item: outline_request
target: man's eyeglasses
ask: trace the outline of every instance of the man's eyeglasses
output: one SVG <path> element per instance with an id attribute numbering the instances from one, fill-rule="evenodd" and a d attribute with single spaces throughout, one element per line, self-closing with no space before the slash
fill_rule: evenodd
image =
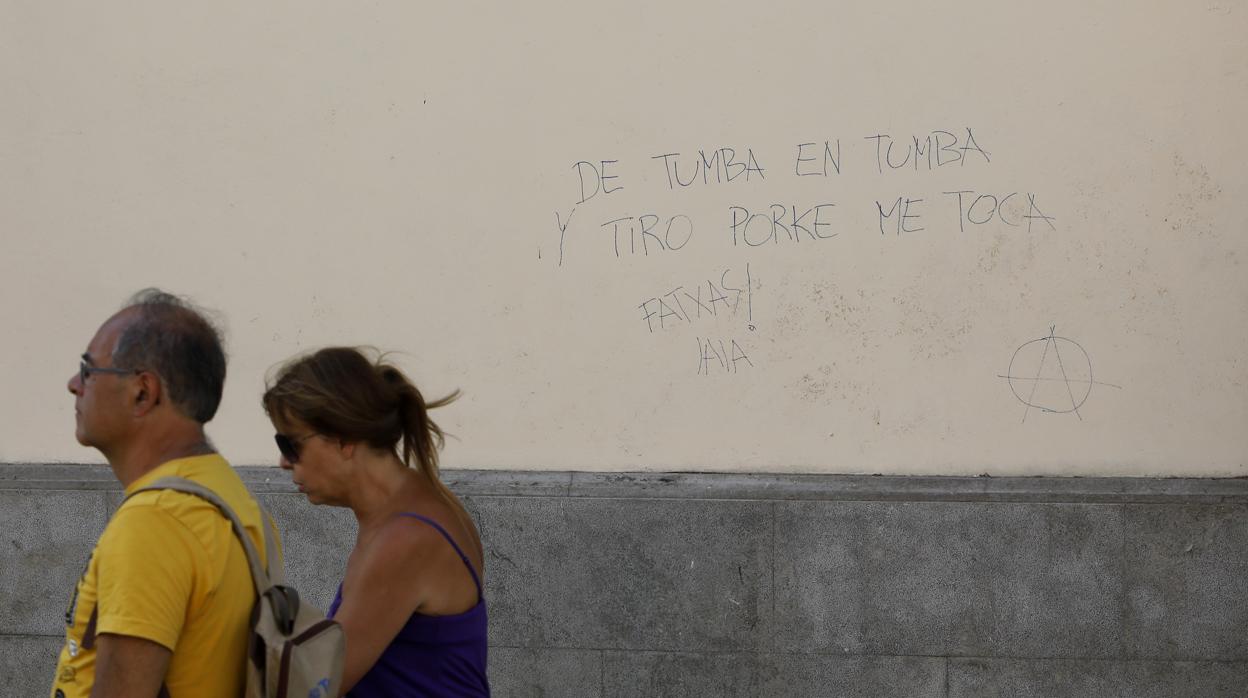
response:
<path id="1" fill-rule="evenodd" d="M 80 364 L 79 374 L 80 382 L 85 383 L 90 374 L 101 373 L 120 375 L 135 375 L 143 372 L 143 369 L 127 369 L 108 367 L 97 367 L 88 365 L 84 360 Z"/>
<path id="2" fill-rule="evenodd" d="M 298 437 L 291 437 L 281 433 L 275 433 L 274 439 L 281 454 L 289 464 L 294 464 L 298 462 L 300 455 L 300 444 L 304 441 L 318 434 L 312 433 Z"/>

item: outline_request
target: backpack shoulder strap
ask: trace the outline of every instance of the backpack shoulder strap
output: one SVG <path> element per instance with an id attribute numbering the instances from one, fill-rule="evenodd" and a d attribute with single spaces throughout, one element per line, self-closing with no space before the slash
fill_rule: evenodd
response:
<path id="1" fill-rule="evenodd" d="M 234 510 L 216 493 L 200 484 L 184 478 L 170 476 L 162 478 L 130 494 L 126 499 L 140 492 L 154 490 L 173 490 L 197 496 L 215 505 L 231 523 L 234 532 L 244 548 L 257 594 L 262 596 L 272 584 L 281 584 L 284 580 L 282 565 L 276 550 L 276 545 L 271 529 L 271 520 L 266 511 L 260 506 L 261 520 L 261 528 L 263 529 L 269 574 L 261 564 L 258 552 Z"/>
<path id="2" fill-rule="evenodd" d="M 266 552 L 266 567 L 270 584 L 276 586 L 285 585 L 284 565 L 275 536 L 276 529 L 276 523 L 262 505 L 257 501 L 256 503 L 261 516 Z"/>

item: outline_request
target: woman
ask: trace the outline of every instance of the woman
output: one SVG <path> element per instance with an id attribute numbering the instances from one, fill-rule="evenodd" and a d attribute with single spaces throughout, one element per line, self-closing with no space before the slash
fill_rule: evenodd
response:
<path id="1" fill-rule="evenodd" d="M 274 425 L 283 468 L 292 471 L 293 481 L 312 503 L 351 507 L 359 523 L 356 543 L 349 556 L 346 574 L 328 614 L 342 624 L 347 638 L 343 685 L 348 695 L 374 697 L 421 695 L 488 696 L 486 657 L 486 610 L 482 592 L 483 550 L 478 534 L 463 506 L 438 478 L 437 451 L 443 444 L 443 433 L 428 415 L 428 410 L 450 403 L 458 394 L 427 404 L 415 386 L 394 366 L 371 360 L 355 348 L 326 348 L 282 366 L 263 396 L 263 407 Z"/>

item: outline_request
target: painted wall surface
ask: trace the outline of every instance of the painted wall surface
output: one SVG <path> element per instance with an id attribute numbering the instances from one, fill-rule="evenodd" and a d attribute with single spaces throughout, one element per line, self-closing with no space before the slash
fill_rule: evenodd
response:
<path id="1" fill-rule="evenodd" d="M 97 456 L 72 442 L 72 400 L 63 387 L 96 327 L 136 289 L 157 284 L 220 311 L 232 357 L 225 401 L 209 433 L 237 464 L 271 464 L 276 458 L 258 402 L 266 370 L 293 354 L 327 344 L 369 344 L 393 351 L 430 396 L 462 388 L 464 399 L 442 411 L 448 467 L 598 470 L 714 470 L 866 473 L 1234 476 L 1248 474 L 1248 252 L 1244 122 L 1248 121 L 1248 8 L 1241 2 L 1053 2 L 1037 7 L 973 0 L 938 6 L 920 2 L 638 3 L 579 5 L 542 1 L 527 3 L 215 3 L 203 6 L 4 3 L 0 10 L 0 295 L 1 462 L 93 461 Z"/>

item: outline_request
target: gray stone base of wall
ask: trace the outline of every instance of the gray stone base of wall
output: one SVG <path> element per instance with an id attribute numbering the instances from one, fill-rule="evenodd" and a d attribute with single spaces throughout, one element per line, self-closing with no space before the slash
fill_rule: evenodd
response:
<path id="1" fill-rule="evenodd" d="M 1248 480 L 913 477 L 559 473 L 448 471 L 445 480 L 464 499 L 482 531 L 487 553 L 486 593 L 491 619 L 491 678 L 496 696 L 888 696 L 907 697 L 1028 696 L 1248 696 Z M 100 532 L 120 501 L 119 487 L 106 466 L 0 464 L 0 695 L 47 696 L 69 595 Z M 349 511 L 310 506 L 275 468 L 238 469 L 278 521 L 285 540 L 290 578 L 310 601 L 326 608 L 343 570 L 356 527 Z"/>

